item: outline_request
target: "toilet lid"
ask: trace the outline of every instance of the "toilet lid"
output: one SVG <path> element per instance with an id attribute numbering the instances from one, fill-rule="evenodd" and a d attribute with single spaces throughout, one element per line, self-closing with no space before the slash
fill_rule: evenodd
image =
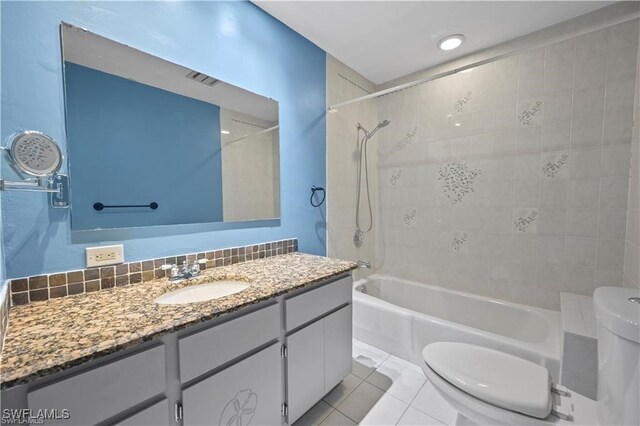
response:
<path id="1" fill-rule="evenodd" d="M 426 346 L 423 351 L 423 358 L 427 365 L 446 381 L 461 390 L 479 399 L 499 407 L 539 418 L 545 418 L 550 414 L 552 403 L 550 390 L 551 379 L 547 369 L 531 362 L 499 351 L 470 344 L 451 342 L 438 342 Z"/>

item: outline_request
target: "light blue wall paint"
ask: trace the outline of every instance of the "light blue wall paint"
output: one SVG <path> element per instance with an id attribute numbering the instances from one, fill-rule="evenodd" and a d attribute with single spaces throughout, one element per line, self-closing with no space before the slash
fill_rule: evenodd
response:
<path id="1" fill-rule="evenodd" d="M 4 295 L 5 270 L 5 258 L 3 246 L 3 232 L 2 227 L 3 229 L 2 210 L 2 200 L 3 196 L 0 191 L 0 304 L 3 299 Z"/>
<path id="2" fill-rule="evenodd" d="M 2 86 L 2 138 L 18 129 L 37 129 L 50 134 L 66 148 L 58 23 L 65 21 L 187 67 L 195 69 L 280 102 L 281 191 L 282 217 L 279 226 L 200 232 L 192 227 L 161 227 L 154 233 L 123 230 L 121 239 L 101 243 L 124 242 L 127 261 L 298 236 L 301 251 L 325 255 L 325 208 L 317 209 L 309 205 L 310 186 L 325 184 L 325 52 L 249 2 L 1 2 L 2 60 L 1 80 Z M 40 194 L 10 193 L 3 196 L 3 221 L 7 275 L 12 277 L 74 269 L 84 267 L 84 248 L 90 244 L 73 243 L 68 211 L 49 208 L 46 197 Z"/>
<path id="3" fill-rule="evenodd" d="M 6 275 L 6 265 L 4 251 L 3 230 L 4 224 L 2 212 L 2 201 L 3 195 L 0 191 L 0 304 L 5 296 L 5 291 L 8 290 L 4 287 Z M 0 100 L 3 99 L 2 84 L 0 79 Z M 3 168 L 0 163 L 0 178 L 3 178 Z M 2 8 L 0 5 L 0 25 L 2 21 Z M 2 124 L 0 119 L 0 134 L 5 134 L 2 130 Z M 2 68 L 2 56 L 0 53 L 0 71 Z M 1 138 L 0 142 L 2 142 Z"/>
<path id="4" fill-rule="evenodd" d="M 69 170 L 72 181 L 72 229 L 81 230 L 221 221 L 223 216 L 222 203 L 222 191 L 220 107 L 212 104 L 170 92 L 66 61 L 64 70 L 67 119 L 67 149 L 69 156 Z M 147 205 L 155 201 L 160 208 L 126 208 L 95 210 L 92 205 L 97 202 L 107 205 Z"/>

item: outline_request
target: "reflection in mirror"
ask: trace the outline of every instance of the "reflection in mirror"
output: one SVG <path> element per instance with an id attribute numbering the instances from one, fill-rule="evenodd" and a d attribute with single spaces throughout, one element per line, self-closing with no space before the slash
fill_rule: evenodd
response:
<path id="1" fill-rule="evenodd" d="M 69 172 L 71 178 L 72 226 L 73 230 L 84 230 L 195 223 L 264 220 L 280 216 L 278 105 L 276 101 L 256 94 L 70 25 L 61 24 L 62 34 Z"/>

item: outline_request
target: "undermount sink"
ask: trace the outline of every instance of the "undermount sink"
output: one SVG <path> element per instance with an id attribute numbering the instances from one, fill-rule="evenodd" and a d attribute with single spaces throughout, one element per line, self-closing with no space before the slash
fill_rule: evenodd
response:
<path id="1" fill-rule="evenodd" d="M 155 302 L 159 304 L 185 304 L 216 299 L 231 295 L 239 292 L 249 287 L 249 283 L 241 281 L 235 281 L 221 280 L 208 283 L 190 286 L 181 289 L 166 293 L 156 299 Z"/>

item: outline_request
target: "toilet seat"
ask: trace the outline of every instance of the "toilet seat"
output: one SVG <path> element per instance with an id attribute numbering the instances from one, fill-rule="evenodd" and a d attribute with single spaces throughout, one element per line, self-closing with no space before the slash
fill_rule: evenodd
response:
<path id="1" fill-rule="evenodd" d="M 499 351 L 466 343 L 450 342 L 438 342 L 424 347 L 422 355 L 427 365 L 443 379 L 455 387 L 468 394 L 492 405 L 541 419 L 548 417 L 552 409 L 551 386 L 551 378 L 547 369 L 531 362 Z"/>
<path id="2" fill-rule="evenodd" d="M 507 425 L 530 426 L 553 425 L 557 426 L 597 425 L 597 418 L 595 413 L 596 407 L 595 402 L 572 391 L 567 396 L 561 396 L 553 392 L 548 393 L 553 410 L 558 410 L 567 414 L 569 418 L 563 419 L 551 414 L 544 418 L 538 418 L 492 404 L 470 394 L 455 386 L 432 369 L 426 360 L 429 359 L 434 365 L 438 362 L 431 358 L 434 349 L 430 349 L 423 365 L 423 369 L 428 379 L 439 394 L 457 411 L 472 424 L 487 425 Z M 477 354 L 476 350 L 479 346 L 454 343 L 454 345 L 463 345 L 453 351 L 470 351 L 470 353 Z M 528 362 L 507 354 L 498 353 L 507 357 L 514 358 L 518 361 Z M 439 342 L 427 346 L 423 352 L 424 358 L 426 349 L 433 345 L 441 345 L 446 342 Z M 494 364 L 490 370 L 497 370 L 500 364 Z M 493 352 L 499 352 L 486 348 L 480 348 Z M 447 351 L 452 351 L 451 346 Z"/>

